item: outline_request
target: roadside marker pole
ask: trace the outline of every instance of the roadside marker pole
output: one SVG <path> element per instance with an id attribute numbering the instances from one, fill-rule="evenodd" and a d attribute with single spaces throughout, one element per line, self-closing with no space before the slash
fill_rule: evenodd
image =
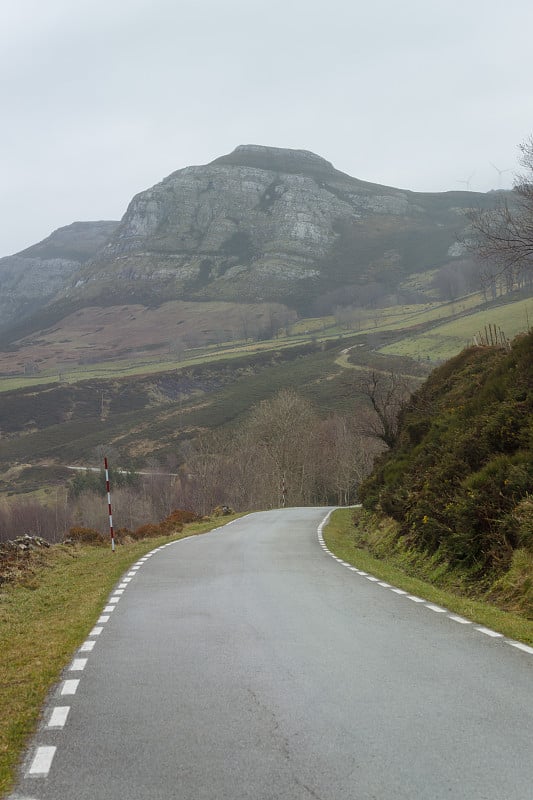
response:
<path id="1" fill-rule="evenodd" d="M 109 476 L 108 463 L 107 457 L 104 458 L 106 487 L 108 504 L 109 520 L 110 532 L 112 551 L 115 552 L 115 543 L 113 526 L 112 515 L 111 501 L 110 488 Z"/>

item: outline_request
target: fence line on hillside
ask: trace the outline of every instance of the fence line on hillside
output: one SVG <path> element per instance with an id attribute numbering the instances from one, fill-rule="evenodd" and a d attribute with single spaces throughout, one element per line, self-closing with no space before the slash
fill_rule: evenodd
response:
<path id="1" fill-rule="evenodd" d="M 484 326 L 484 331 L 479 331 L 473 338 L 474 345 L 486 347 L 503 347 L 506 349 L 510 350 L 511 346 L 510 341 L 500 327 L 495 324 L 488 323 L 490 324 Z"/>

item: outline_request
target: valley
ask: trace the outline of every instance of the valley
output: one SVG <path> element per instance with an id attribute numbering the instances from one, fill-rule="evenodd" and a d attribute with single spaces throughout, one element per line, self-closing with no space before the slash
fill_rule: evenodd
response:
<path id="1" fill-rule="evenodd" d="M 113 453 L 115 464 L 142 469 L 148 463 L 183 468 L 198 437 L 217 432 L 231 437 L 261 402 L 272 400 L 280 390 L 292 390 L 311 404 L 323 422 L 336 413 L 353 420 L 370 413 L 364 375 L 399 376 L 412 389 L 443 361 L 470 345 L 489 326 L 508 339 L 528 328 L 533 315 L 533 288 L 523 280 L 509 283 L 500 274 L 488 274 L 469 253 L 469 215 L 472 209 L 491 210 L 509 193 L 417 193 L 362 181 L 340 172 L 326 159 L 307 152 L 246 144 L 204 166 L 182 168 L 132 199 L 121 221 L 75 223 L 56 230 L 46 240 L 0 261 L 0 344 L 0 493 L 5 497 L 51 496 L 68 482 L 63 465 L 99 465 L 102 447 Z"/>
<path id="2" fill-rule="evenodd" d="M 63 363 L 61 374 L 45 365 L 36 375 L 7 374 L 1 377 L 2 431 L 0 458 L 3 492 L 36 491 L 36 475 L 47 485 L 46 474 L 38 465 L 98 464 L 97 452 L 102 445 L 116 449 L 122 462 L 140 468 L 150 459 L 162 464 L 178 455 L 183 444 L 203 431 L 236 425 L 253 405 L 284 388 L 293 388 L 313 402 L 323 416 L 337 411 L 354 414 L 365 401 L 358 393 L 352 368 L 400 373 L 419 381 L 439 363 L 473 342 L 475 335 L 488 324 L 500 326 L 509 338 L 525 328 L 528 315 L 533 316 L 533 298 L 509 295 L 487 306 L 479 292 L 454 301 L 360 311 L 356 331 L 348 321 L 331 316 L 297 321 L 275 338 L 257 341 L 239 339 L 185 349 L 171 355 L 167 344 L 124 359 L 114 356 L 112 348 L 106 349 L 106 360 L 84 365 Z M 177 305 L 169 303 L 165 309 L 135 311 L 144 321 L 144 335 L 163 336 L 165 315 L 171 320 Z M 48 342 L 35 345 L 45 351 L 65 344 L 72 331 L 68 329 L 48 333 Z M 224 317 L 225 304 L 220 303 L 211 317 L 207 306 L 204 310 L 206 325 Z M 16 365 L 20 353 L 3 353 L 4 365 Z M 109 323 L 109 330 L 128 342 L 127 332 Z M 50 478 L 63 484 L 69 475 L 50 472 Z M 243 309 L 231 307 L 237 325 Z M 80 316 L 71 318 L 80 330 Z M 133 311 L 122 309 L 123 319 Z M 255 314 L 261 314 L 261 306 L 254 306 Z M 121 319 L 109 311 L 111 321 Z"/>

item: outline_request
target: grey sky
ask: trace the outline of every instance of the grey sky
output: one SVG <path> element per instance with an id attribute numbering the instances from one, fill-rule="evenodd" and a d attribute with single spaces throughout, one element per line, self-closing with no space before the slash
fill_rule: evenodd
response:
<path id="1" fill-rule="evenodd" d="M 533 72 L 533 5 L 530 0 L 376 0 L 372 3 L 345 0 L 55 0 L 2 0 L 0 7 L 0 82 L 2 121 L 0 128 L 0 255 L 7 255 L 42 239 L 54 229 L 77 220 L 120 219 L 132 196 L 183 166 L 206 163 L 244 143 L 308 149 L 332 161 L 337 168 L 362 179 L 422 191 L 460 189 L 469 177 L 472 190 L 484 191 L 511 186 L 512 172 L 499 173 L 493 168 L 517 170 L 517 145 L 533 132 L 532 76 Z"/>

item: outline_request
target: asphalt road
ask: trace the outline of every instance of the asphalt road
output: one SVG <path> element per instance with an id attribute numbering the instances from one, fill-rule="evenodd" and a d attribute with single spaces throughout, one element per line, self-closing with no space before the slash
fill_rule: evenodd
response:
<path id="1" fill-rule="evenodd" d="M 532 800 L 533 791 L 533 656 L 394 591 L 337 563 L 320 548 L 316 530 L 327 509 L 290 509 L 251 515 L 217 531 L 172 544 L 141 563 L 113 598 L 114 611 L 108 611 L 75 658 L 88 660 L 67 671 L 44 708 L 42 724 L 26 758 L 23 774 L 13 797 L 40 800 L 332 800 Z"/>

